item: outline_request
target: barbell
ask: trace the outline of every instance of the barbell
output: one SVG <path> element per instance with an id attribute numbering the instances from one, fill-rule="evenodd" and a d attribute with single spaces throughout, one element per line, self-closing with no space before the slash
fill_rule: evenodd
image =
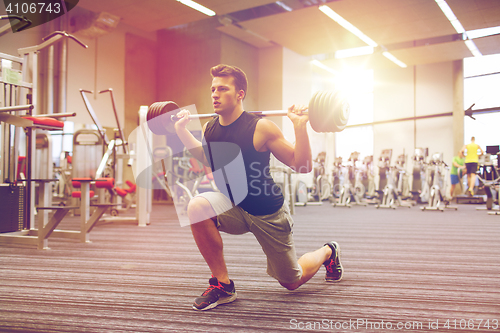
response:
<path id="1" fill-rule="evenodd" d="M 349 102 L 337 91 L 318 91 L 312 97 L 309 103 L 307 112 L 311 126 L 315 132 L 340 132 L 346 127 L 350 113 Z M 148 108 L 147 117 L 148 126 L 153 133 L 159 135 L 165 135 L 169 133 L 175 133 L 175 129 L 174 124 L 178 119 L 173 111 L 180 111 L 180 107 L 174 102 L 170 101 L 164 102 L 155 102 Z M 261 116 L 283 116 L 287 115 L 287 110 L 275 110 L 273 111 L 249 111 L 247 112 Z M 192 119 L 200 119 L 214 117 L 218 114 L 193 114 L 189 116 Z"/>

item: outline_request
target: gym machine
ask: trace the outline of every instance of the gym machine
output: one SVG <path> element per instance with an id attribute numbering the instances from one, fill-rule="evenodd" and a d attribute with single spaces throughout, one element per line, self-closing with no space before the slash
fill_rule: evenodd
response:
<path id="1" fill-rule="evenodd" d="M 95 182 L 96 186 L 105 185 L 100 188 L 98 198 L 100 206 L 109 203 L 109 210 L 111 217 L 106 217 L 101 220 L 108 222 L 125 221 L 137 221 L 137 217 L 117 217 L 120 211 L 124 212 L 133 204 L 131 200 L 127 199 L 127 195 L 132 197 L 136 188 L 135 184 L 129 181 L 128 189 L 123 189 L 122 177 L 123 171 L 123 160 L 126 159 L 131 167 L 134 156 L 128 152 L 127 146 L 120 123 L 113 94 L 113 90 L 110 88 L 105 90 L 99 91 L 99 94 L 109 93 L 111 99 L 113 112 L 115 116 L 117 127 L 113 129 L 113 139 L 109 140 L 106 135 L 105 130 L 102 126 L 85 93 L 92 94 L 94 93 L 88 90 L 80 89 L 80 93 L 88 112 L 97 128 L 97 132 L 100 136 L 103 147 L 103 153 L 98 166 L 95 172 L 95 180 L 103 179 L 113 179 L 113 182 Z M 118 151 L 118 147 L 122 148 L 123 152 L 121 155 Z M 125 208 L 115 208 L 125 206 Z"/>
<path id="2" fill-rule="evenodd" d="M 379 157 L 378 166 L 378 188 L 376 191 L 379 196 L 379 203 L 374 206 L 377 208 L 396 208 L 395 201 L 395 192 L 394 188 L 395 186 L 392 173 L 390 167 L 390 163 L 392 155 L 392 149 L 384 149 Z"/>
<path id="3" fill-rule="evenodd" d="M 4 54 L 0 54 L 2 61 L 2 79 L 1 83 L 2 91 L 0 99 L 0 113 L 2 149 L 1 154 L 3 160 L 1 164 L 0 174 L 2 178 L 2 187 L 7 189 L 9 200 L 14 203 L 1 210 L 8 216 L 8 220 L 13 219 L 15 228 L 6 233 L 0 234 L 0 242 L 6 244 L 14 244 L 35 245 L 40 249 L 48 248 L 48 236 L 55 235 L 70 238 L 80 238 L 79 232 L 56 230 L 57 226 L 72 207 L 52 206 L 52 196 L 50 184 L 58 179 L 37 179 L 35 173 L 41 162 L 37 160 L 36 151 L 36 130 L 60 130 L 65 124 L 57 119 L 72 116 L 76 114 L 39 114 L 41 109 L 38 99 L 38 56 L 40 52 L 65 38 L 71 39 L 83 47 L 88 47 L 73 36 L 61 31 L 56 31 L 43 39 L 40 45 L 19 49 L 19 57 Z M 25 178 L 17 180 L 18 156 L 20 152 L 25 152 Z M 35 211 L 43 211 L 38 217 L 38 226 L 35 225 Z M 36 198 L 35 194 L 36 186 L 38 186 L 38 205 L 35 209 Z M 49 219 L 49 211 L 53 212 Z"/>
<path id="4" fill-rule="evenodd" d="M 379 195 L 379 203 L 374 206 L 377 208 L 389 208 L 396 209 L 397 206 L 402 206 L 411 208 L 411 204 L 403 203 L 400 195 L 397 190 L 397 181 L 399 172 L 398 168 L 394 166 L 390 166 L 390 162 L 392 155 L 392 149 L 384 149 L 379 158 L 379 189 L 377 192 Z"/>
<path id="5" fill-rule="evenodd" d="M 325 171 L 326 152 L 320 152 L 315 160 L 313 161 L 315 165 L 313 169 L 313 183 L 308 195 L 307 205 L 321 205 L 323 201 L 329 199 L 331 196 L 332 189 Z"/>
<path id="6" fill-rule="evenodd" d="M 449 202 L 444 200 L 446 193 L 447 186 L 446 185 L 449 178 L 449 171 L 446 164 L 443 160 L 443 153 L 436 153 L 432 155 L 431 160 L 428 166 L 429 172 L 429 181 L 432 184 L 429 190 L 429 196 L 428 205 L 420 207 L 422 211 L 431 210 L 441 211 L 443 212 L 445 208 L 457 210 L 457 206 L 449 206 Z M 445 202 L 445 207 L 441 206 L 441 202 Z"/>
<path id="7" fill-rule="evenodd" d="M 474 187 L 479 186 L 478 191 L 474 190 L 475 195 L 469 195 L 464 193 L 456 196 L 456 202 L 462 204 L 472 204 L 481 205 L 486 204 L 485 197 L 487 197 L 486 192 L 481 185 L 480 181 L 479 176 L 483 172 L 484 168 L 482 170 L 480 166 L 490 165 L 490 159 L 491 155 L 486 153 L 487 154 L 479 156 L 478 161 L 478 168 L 476 172 L 476 179 Z M 468 186 L 468 177 L 465 175 L 464 179 L 466 180 L 466 184 L 463 185 L 465 190 Z"/>
<path id="8" fill-rule="evenodd" d="M 351 165 L 344 166 L 342 169 L 343 177 L 343 185 L 340 191 L 339 196 L 332 204 L 333 207 L 350 207 L 353 205 L 359 205 L 366 206 L 368 203 L 361 201 L 364 197 L 365 192 L 365 188 L 361 181 L 361 172 L 356 167 L 356 163 L 359 158 L 359 152 L 352 152 L 347 162 L 351 162 Z"/>
<path id="9" fill-rule="evenodd" d="M 377 204 L 377 197 L 375 181 L 374 165 L 373 160 L 373 155 L 369 155 L 371 156 L 367 156 L 363 159 L 362 170 L 362 184 L 365 189 L 365 198 L 369 204 Z"/>
<path id="10" fill-rule="evenodd" d="M 331 201 L 335 200 L 335 198 L 339 198 L 341 189 L 342 188 L 344 179 L 342 171 L 342 157 L 336 157 L 334 160 L 333 164 L 332 173 L 332 196 Z"/>
<path id="11" fill-rule="evenodd" d="M 292 171 L 290 168 L 283 166 L 274 166 L 270 168 L 270 173 L 278 186 L 280 186 L 285 199 L 285 201 L 289 208 L 290 214 L 294 215 L 295 211 L 295 204 L 296 206 L 294 191 L 292 187 Z"/>
<path id="12" fill-rule="evenodd" d="M 307 186 L 305 182 L 301 180 L 296 181 L 295 190 L 295 201 L 294 205 L 297 206 L 306 206 L 308 202 L 308 190 Z"/>
<path id="13" fill-rule="evenodd" d="M 485 161 L 479 168 L 477 176 L 482 186 L 487 197 L 486 202 L 486 209 L 489 215 L 500 215 L 500 208 L 499 204 L 500 194 L 500 170 L 499 166 L 500 156 L 500 146 L 486 146 L 486 154 Z M 496 156 L 496 159 L 492 161 L 490 156 Z M 480 208 L 476 208 L 479 210 L 484 210 Z"/>
<path id="14" fill-rule="evenodd" d="M 416 148 L 414 152 L 413 159 L 412 171 L 409 175 L 408 179 L 409 191 L 412 197 L 412 201 L 416 203 L 422 203 L 428 201 L 429 186 L 426 179 L 426 160 L 428 156 L 428 148 Z"/>

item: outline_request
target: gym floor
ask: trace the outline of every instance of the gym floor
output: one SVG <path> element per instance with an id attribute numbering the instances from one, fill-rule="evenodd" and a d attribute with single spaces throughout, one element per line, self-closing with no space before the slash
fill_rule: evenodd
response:
<path id="1" fill-rule="evenodd" d="M 316 249 L 329 240 L 337 240 L 341 247 L 345 278 L 338 284 L 324 283 L 324 268 L 308 283 L 295 291 L 287 291 L 266 274 L 266 260 L 258 244 L 251 234 L 236 236 L 223 234 L 227 264 L 238 293 L 238 300 L 203 313 L 191 309 L 193 300 L 207 288 L 210 273 L 192 239 L 189 228 L 180 227 L 172 205 L 154 205 L 150 226 L 144 227 L 128 224 L 100 224 L 91 233 L 92 244 L 85 244 L 54 238 L 49 239 L 50 250 L 0 246 L 0 332 L 266 332 L 305 331 L 387 331 L 401 326 L 406 331 L 498 331 L 500 327 L 500 246 L 500 216 L 492 216 L 477 210 L 475 205 L 460 205 L 458 211 L 424 212 L 417 208 L 379 209 L 372 207 L 333 208 L 325 202 L 322 206 L 296 207 L 294 234 L 298 255 Z M 60 229 L 77 228 L 78 218 L 70 217 L 61 222 Z"/>

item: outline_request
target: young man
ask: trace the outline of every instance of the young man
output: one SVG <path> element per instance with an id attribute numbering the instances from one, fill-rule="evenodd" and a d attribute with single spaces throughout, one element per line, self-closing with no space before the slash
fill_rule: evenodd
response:
<path id="1" fill-rule="evenodd" d="M 188 206 L 188 214 L 194 239 L 212 274 L 209 287 L 201 296 L 195 299 L 193 306 L 194 310 L 208 310 L 220 304 L 232 302 L 237 298 L 234 283 L 230 280 L 224 258 L 221 231 L 232 234 L 253 233 L 267 257 L 267 273 L 278 281 L 284 287 L 290 290 L 296 289 L 315 275 L 323 264 L 327 268 L 326 280 L 332 282 L 340 281 L 343 274 L 343 268 L 340 262 L 340 248 L 336 242 L 331 241 L 315 251 L 305 254 L 297 260 L 292 233 L 293 222 L 280 191 L 275 191 L 276 185 L 269 173 L 269 162 L 271 153 L 279 160 L 297 172 L 310 172 L 312 168 L 311 150 L 306 127 L 308 116 L 302 112 L 307 108 L 300 106 L 293 106 L 288 109 L 288 117 L 293 123 L 296 141 L 295 146 L 285 140 L 281 131 L 274 123 L 267 119 L 255 116 L 244 111 L 243 104 L 247 89 L 247 79 L 245 73 L 239 68 L 222 64 L 211 68 L 212 82 L 211 91 L 214 111 L 219 115 L 204 125 L 203 133 L 206 144 L 202 145 L 186 128 L 189 118 L 189 112 L 185 110 L 180 111 L 177 116 L 182 118 L 175 124 L 176 133 L 184 144 L 198 159 L 207 164 L 211 159 L 210 144 L 216 142 L 226 142 L 239 145 L 245 166 L 246 182 L 251 189 L 242 202 L 235 204 L 224 194 L 217 192 L 205 192 L 192 199 Z M 226 186 L 225 180 L 215 176 L 218 188 Z"/>
<path id="2" fill-rule="evenodd" d="M 484 155 L 484 152 L 480 146 L 475 143 L 475 137 L 471 137 L 471 143 L 464 145 L 461 151 L 465 156 L 465 162 L 466 169 L 468 182 L 468 196 L 474 196 L 474 190 L 476 178 L 476 174 L 478 165 L 478 156 Z M 480 153 L 477 153 L 479 149 Z M 465 155 L 465 151 L 468 153 Z"/>

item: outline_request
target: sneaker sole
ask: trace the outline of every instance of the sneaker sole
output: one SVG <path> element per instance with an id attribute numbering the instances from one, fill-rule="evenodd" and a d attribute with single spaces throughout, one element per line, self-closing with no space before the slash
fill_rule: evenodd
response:
<path id="1" fill-rule="evenodd" d="M 194 310 L 199 311 L 204 311 L 212 309 L 218 306 L 218 305 L 230 303 L 236 300 L 237 296 L 237 294 L 236 292 L 231 296 L 220 299 L 216 302 L 211 304 L 204 308 L 200 309 L 199 309 L 194 306 L 193 307 Z"/>

